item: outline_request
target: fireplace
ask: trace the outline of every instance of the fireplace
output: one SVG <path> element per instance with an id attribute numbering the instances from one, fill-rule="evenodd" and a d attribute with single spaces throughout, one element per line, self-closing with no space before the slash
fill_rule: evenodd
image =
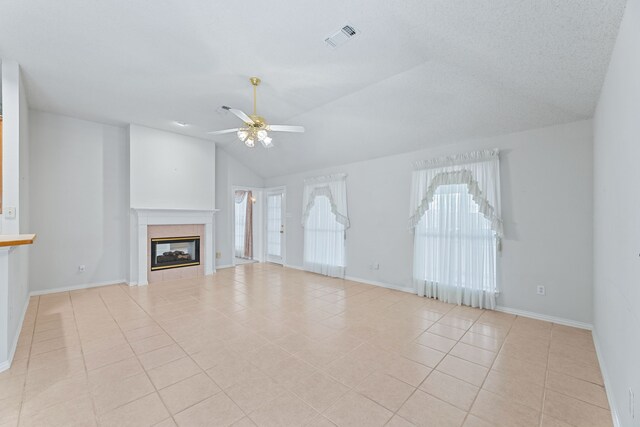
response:
<path id="1" fill-rule="evenodd" d="M 173 237 L 151 238 L 151 271 L 168 269 L 200 265 L 200 236 L 188 236 L 186 237 Z"/>
<path id="2" fill-rule="evenodd" d="M 214 217 L 217 210 L 152 209 L 143 209 L 133 208 L 131 217 L 132 223 L 132 254 L 136 255 L 131 259 L 130 267 L 131 285 L 143 286 L 152 283 L 201 277 L 215 273 Z M 151 252 L 151 239 L 167 238 L 171 236 L 177 237 L 192 236 L 200 237 L 199 265 L 187 266 L 183 268 L 172 268 L 151 270 L 152 261 Z"/>

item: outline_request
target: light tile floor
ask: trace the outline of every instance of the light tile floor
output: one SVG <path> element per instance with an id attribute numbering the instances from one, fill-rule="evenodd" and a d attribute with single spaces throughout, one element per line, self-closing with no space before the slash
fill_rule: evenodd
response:
<path id="1" fill-rule="evenodd" d="M 257 263 L 258 261 L 251 259 L 242 258 L 238 257 L 235 257 L 235 264 L 238 265 L 246 264 Z"/>
<path id="2" fill-rule="evenodd" d="M 590 332 L 501 313 L 450 305 L 405 293 L 348 281 L 333 279 L 268 264 L 250 264 L 220 271 L 213 276 L 130 288 L 124 285 L 53 294 L 31 299 L 12 368 L 0 374 L 0 426 L 176 426 L 298 426 L 542 426 L 611 426 L 611 417 Z"/>

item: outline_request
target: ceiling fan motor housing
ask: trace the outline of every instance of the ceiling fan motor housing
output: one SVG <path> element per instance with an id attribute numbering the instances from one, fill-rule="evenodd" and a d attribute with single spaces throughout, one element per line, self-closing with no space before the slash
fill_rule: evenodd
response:
<path id="1" fill-rule="evenodd" d="M 247 124 L 247 126 L 258 129 L 266 127 L 266 122 L 264 118 L 260 116 L 256 115 L 249 115 L 249 117 L 253 120 L 254 124 Z"/>

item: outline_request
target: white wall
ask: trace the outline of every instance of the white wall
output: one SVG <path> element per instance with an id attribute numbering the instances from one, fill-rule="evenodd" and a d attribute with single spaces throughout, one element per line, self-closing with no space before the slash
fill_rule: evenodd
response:
<path id="1" fill-rule="evenodd" d="M 210 210 L 215 209 L 215 146 L 213 142 L 141 126 L 130 125 L 130 195 L 132 208 L 177 209 Z"/>
<path id="2" fill-rule="evenodd" d="M 30 112 L 25 88 L 21 77 L 20 80 L 20 109 L 19 162 L 19 181 L 18 185 L 19 199 L 17 212 L 19 234 L 32 233 L 30 222 L 30 206 L 29 202 L 30 192 L 30 175 L 29 160 L 30 138 L 29 126 L 30 122 Z M 10 255 L 15 258 L 12 262 L 17 265 L 17 279 L 20 286 L 15 298 L 15 308 L 12 320 L 15 331 L 14 341 L 19 335 L 25 308 L 28 303 L 30 284 L 29 266 L 32 249 L 31 245 L 24 245 L 14 249 L 15 254 Z"/>
<path id="3" fill-rule="evenodd" d="M 215 146 L 212 142 L 133 125 L 129 129 L 37 111 L 32 111 L 31 129 L 30 172 L 32 190 L 30 198 L 31 226 L 39 236 L 31 257 L 31 290 L 38 292 L 91 285 L 129 281 L 131 256 L 135 257 L 137 252 L 130 249 L 131 207 L 175 209 L 214 209 L 215 179 Z M 79 272 L 79 265 L 85 265 L 86 272 Z"/>
<path id="4" fill-rule="evenodd" d="M 231 203 L 233 186 L 257 188 L 264 188 L 264 179 L 222 150 L 218 148 L 216 156 L 216 207 L 220 210 L 216 215 L 216 251 L 221 257 L 216 259 L 216 266 L 229 266 L 233 263 L 232 255 L 234 224 L 234 207 Z M 261 226 L 261 205 L 264 201 L 260 197 L 255 205 L 254 220 L 254 230 Z M 256 249 L 262 246 L 262 242 L 253 242 Z"/>
<path id="5" fill-rule="evenodd" d="M 388 157 L 294 175 L 267 179 L 266 187 L 284 185 L 287 189 L 286 251 L 288 265 L 302 266 L 303 236 L 301 221 L 303 178 L 339 172 L 347 172 L 348 204 L 351 226 L 347 233 L 347 276 L 407 288 L 411 287 L 413 237 L 408 229 L 409 199 L 413 161 L 477 149 L 499 147 L 501 151 L 502 200 L 505 235 L 501 257 L 500 306 L 591 324 L 592 288 L 591 266 L 592 256 L 592 125 L 589 120 L 564 125 L 534 130 Z M 546 285 L 547 296 L 536 296 L 536 285 Z M 379 271 L 368 268 L 371 263 L 380 263 Z"/>
<path id="6" fill-rule="evenodd" d="M 2 234 L 18 234 L 20 230 L 20 218 L 21 212 L 18 212 L 20 201 L 20 140 L 25 141 L 25 135 L 21 134 L 25 131 L 26 117 L 21 119 L 20 113 L 26 108 L 20 104 L 26 101 L 23 85 L 21 81 L 21 74 L 19 65 L 15 62 L 4 60 L 2 64 L 2 68 L 3 128 L 3 153 L 2 162 L 3 186 L 2 197 L 3 201 Z M 17 214 L 16 218 L 8 218 L 5 211 L 10 207 L 16 208 Z"/>
<path id="7" fill-rule="evenodd" d="M 27 153 L 29 145 L 29 110 L 19 65 L 13 61 L 4 60 L 2 64 L 3 144 L 2 149 L 3 189 L 2 194 L 4 213 L 2 217 L 2 234 L 15 234 L 29 232 L 28 199 L 29 182 L 28 178 Z M 29 245 L 3 249 L 0 276 L 0 370 L 7 367 L 14 350 L 28 299 L 29 283 L 28 264 L 30 249 Z M 7 207 L 16 208 L 16 216 L 10 219 L 6 214 Z"/>
<path id="8" fill-rule="evenodd" d="M 31 111 L 30 136 L 30 172 L 31 186 L 30 203 L 31 229 L 39 236 L 31 249 L 30 270 L 30 286 L 32 291 L 41 291 L 107 282 L 118 282 L 126 279 L 128 270 L 129 184 L 129 171 L 127 129 L 38 111 Z M 78 269 L 79 265 L 86 265 L 86 271 L 82 274 Z"/>
<path id="9" fill-rule="evenodd" d="M 640 0 L 629 0 L 626 9 L 594 119 L 594 271 L 594 324 L 600 359 L 612 409 L 617 415 L 621 426 L 640 426 L 640 171 Z M 628 392 L 631 387 L 635 395 L 635 420 L 630 417 Z"/>

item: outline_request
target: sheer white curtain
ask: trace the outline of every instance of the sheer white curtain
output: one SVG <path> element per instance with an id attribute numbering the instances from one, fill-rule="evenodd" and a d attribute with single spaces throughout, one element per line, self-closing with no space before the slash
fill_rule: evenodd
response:
<path id="1" fill-rule="evenodd" d="M 246 218 L 248 194 L 246 191 L 236 191 L 235 194 L 235 257 L 245 257 L 245 238 Z"/>
<path id="2" fill-rule="evenodd" d="M 346 264 L 345 249 L 345 232 L 349 225 L 346 195 L 346 174 L 341 174 L 306 179 L 303 195 L 303 213 L 302 224 L 304 228 L 304 266 L 305 270 L 334 277 L 344 277 Z"/>
<path id="3" fill-rule="evenodd" d="M 502 232 L 502 222 L 500 216 L 500 203 L 499 154 L 497 149 L 470 153 L 453 157 L 442 158 L 418 163 L 413 175 L 410 224 L 414 229 L 414 261 L 413 276 L 417 294 L 440 299 L 447 302 L 485 308 L 495 308 L 495 296 L 497 289 L 497 251 Z"/>

